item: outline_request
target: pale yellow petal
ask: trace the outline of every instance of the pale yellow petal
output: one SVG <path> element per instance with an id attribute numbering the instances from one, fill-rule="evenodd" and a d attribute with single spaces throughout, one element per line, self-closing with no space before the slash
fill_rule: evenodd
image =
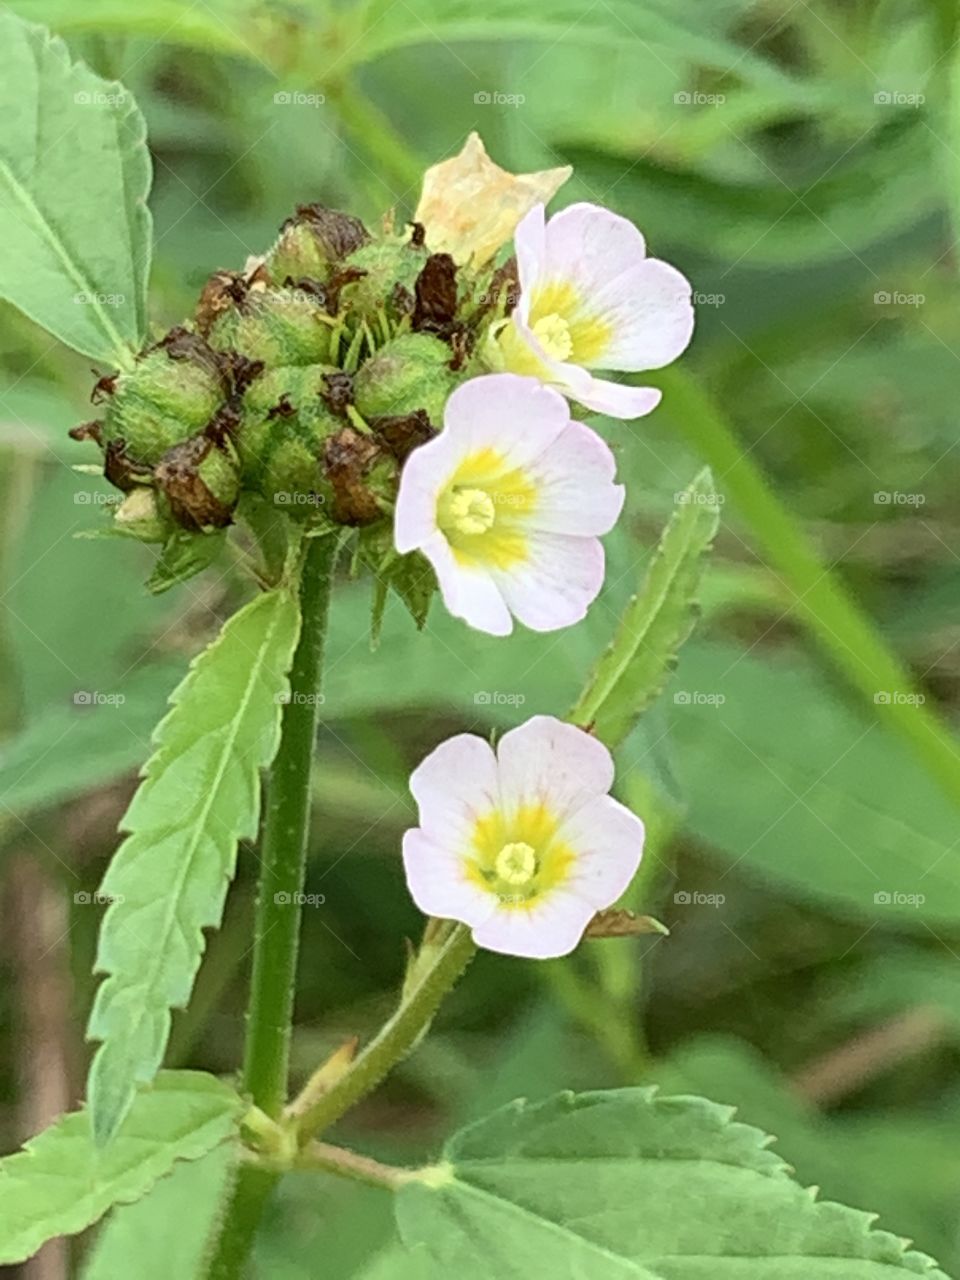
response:
<path id="1" fill-rule="evenodd" d="M 449 253 L 459 263 L 481 264 L 492 258 L 500 247 L 512 238 L 517 224 L 534 205 L 548 202 L 573 172 L 570 166 L 526 174 L 511 174 L 490 160 L 479 134 L 472 132 L 458 155 L 429 168 L 425 174 L 422 193 L 414 218 L 426 228 L 426 243 L 432 251 Z"/>

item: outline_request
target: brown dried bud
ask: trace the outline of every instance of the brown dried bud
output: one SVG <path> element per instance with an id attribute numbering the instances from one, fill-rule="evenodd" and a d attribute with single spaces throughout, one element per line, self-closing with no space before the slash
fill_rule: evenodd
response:
<path id="1" fill-rule="evenodd" d="M 449 336 L 457 310 L 456 264 L 448 253 L 430 255 L 415 282 L 415 294 L 416 298 L 412 324 L 414 331 L 436 333 L 442 336 Z"/>
<path id="2" fill-rule="evenodd" d="M 378 464 L 388 457 L 375 439 L 349 426 L 345 426 L 326 441 L 324 451 L 324 470 L 334 494 L 332 517 L 336 523 L 353 526 L 370 524 L 382 518 L 383 510 L 376 494 L 370 487 L 369 478 Z"/>
<path id="3" fill-rule="evenodd" d="M 174 519 L 184 528 L 197 531 L 229 525 L 236 494 L 230 494 L 230 475 L 236 487 L 236 470 L 227 458 L 206 435 L 200 434 L 171 447 L 154 470 L 154 478 L 167 497 Z"/>
<path id="4" fill-rule="evenodd" d="M 379 438 L 398 461 L 403 462 L 412 451 L 438 434 L 431 424 L 428 414 L 423 409 L 418 409 L 406 415 L 384 416 L 370 420 L 370 424 Z"/>

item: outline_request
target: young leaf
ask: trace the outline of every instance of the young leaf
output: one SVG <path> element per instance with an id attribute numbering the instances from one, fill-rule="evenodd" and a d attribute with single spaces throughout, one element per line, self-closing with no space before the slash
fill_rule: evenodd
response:
<path id="1" fill-rule="evenodd" d="M 121 826 L 129 834 L 116 854 L 102 885 L 102 892 L 114 900 L 103 917 L 96 968 L 110 975 L 99 989 L 88 1027 L 89 1038 L 103 1040 L 91 1066 L 88 1093 L 94 1132 L 99 1143 L 108 1141 L 125 1117 L 136 1083 L 150 1081 L 160 1064 L 169 1034 L 170 1009 L 186 1005 L 203 951 L 203 929 L 219 925 L 228 884 L 233 875 L 238 841 L 255 837 L 259 815 L 259 770 L 269 764 L 278 747 L 282 704 L 289 688 L 286 677 L 299 629 L 299 611 L 294 597 L 284 588 L 257 597 L 229 621 L 217 641 L 199 656 L 171 699 L 172 708 L 154 734 L 157 748 Z"/>
<path id="2" fill-rule="evenodd" d="M 767 1147 L 770 1140 L 759 1130 L 732 1121 L 733 1109 L 693 1097 L 661 1098 L 650 1088 L 629 1088 L 604 1092 L 560 1095 L 539 1104 L 516 1103 L 463 1130 L 447 1145 L 445 1162 L 401 1187 L 397 1202 L 398 1226 L 407 1247 L 426 1247 L 438 1275 L 456 1275 L 459 1280 L 526 1280 L 531 1274 L 611 1280 L 722 1276 L 729 1280 L 892 1280 L 893 1273 L 947 1280 L 933 1261 L 890 1233 L 871 1229 L 872 1215 L 817 1199 L 790 1178 L 788 1166 Z"/>
<path id="3" fill-rule="evenodd" d="M 77 1233 L 98 1220 L 113 1204 L 137 1201 L 157 1180 L 168 1174 L 178 1161 L 199 1159 L 236 1132 L 244 1103 L 230 1087 L 201 1072 L 163 1072 L 152 1087 L 136 1095 L 124 1132 L 106 1153 L 94 1145 L 88 1117 L 82 1112 L 69 1113 L 26 1145 L 23 1151 L 0 1160 L 0 1182 L 3 1188 L 3 1212 L 0 1216 L 0 1264 L 16 1264 L 31 1256 L 49 1238 Z"/>
<path id="4" fill-rule="evenodd" d="M 600 660 L 570 717 L 578 724 L 594 726 L 598 737 L 609 747 L 614 747 L 625 738 L 641 715 L 660 692 L 674 663 L 677 650 L 691 632 L 696 617 L 695 596 L 700 584 L 703 553 L 710 547 L 718 525 L 718 507 L 710 470 L 704 469 L 678 497 L 679 508 L 667 525 L 647 571 L 641 591 L 627 607 L 614 640 Z"/>
<path id="5" fill-rule="evenodd" d="M 62 41 L 6 11 L 0 13 L 0 46 L 4 71 L 0 79 L 0 297 L 4 297 L 69 346 L 93 358 L 124 365 L 146 335 L 146 292 L 151 250 L 151 219 L 145 203 L 152 178 L 143 119 L 130 93 L 117 83 L 104 81 L 82 64 L 73 64 Z"/>

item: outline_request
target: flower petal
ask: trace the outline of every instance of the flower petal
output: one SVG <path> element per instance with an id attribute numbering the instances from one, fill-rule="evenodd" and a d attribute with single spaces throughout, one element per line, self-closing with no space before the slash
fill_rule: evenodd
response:
<path id="1" fill-rule="evenodd" d="M 425 834 L 450 850 L 462 850 L 468 843 L 477 820 L 499 806 L 499 769 L 494 751 L 486 740 L 474 734 L 458 734 L 441 743 L 416 768 L 410 778 L 410 789 L 418 806 L 420 826 Z"/>
<path id="2" fill-rule="evenodd" d="M 531 909 L 500 908 L 472 930 L 476 944 L 489 950 L 526 958 L 547 959 L 569 954 L 577 945 L 594 911 L 582 898 L 561 889 L 546 896 Z"/>
<path id="3" fill-rule="evenodd" d="M 587 375 L 590 381 L 584 386 L 581 382 L 569 394 L 587 408 L 610 417 L 626 420 L 644 416 L 656 408 L 662 397 L 662 391 L 654 388 L 628 386 Z"/>
<path id="4" fill-rule="evenodd" d="M 553 631 L 581 621 L 600 590 L 604 579 L 605 558 L 602 544 L 594 538 L 533 530 L 527 535 L 525 559 L 508 569 L 490 568 L 490 573 L 510 611 L 521 622 L 534 631 Z"/>
<path id="5" fill-rule="evenodd" d="M 527 517 L 529 527 L 539 531 L 582 536 L 596 536 L 609 532 L 620 515 L 625 495 L 624 486 L 613 483 L 617 464 L 612 451 L 596 433 L 580 422 L 572 421 L 550 448 L 530 465 L 527 472 L 536 490 L 536 504 Z"/>
<path id="6" fill-rule="evenodd" d="M 543 804 L 558 820 L 565 821 L 591 800 L 608 792 L 614 779 L 614 765 L 609 751 L 600 741 L 580 728 L 552 717 L 540 715 L 509 731 L 500 740 L 497 748 L 501 801 L 505 812 L 509 813 L 522 806 Z"/>
<path id="7" fill-rule="evenodd" d="M 592 304 L 594 298 L 610 281 L 637 266 L 647 256 L 644 236 L 630 220 L 601 206 L 586 202 L 581 202 L 569 206 L 549 219 L 545 229 L 544 262 L 540 272 L 543 279 L 562 279 L 574 281 L 582 297 Z"/>
<path id="8" fill-rule="evenodd" d="M 598 911 L 615 903 L 629 885 L 641 861 L 645 832 L 642 820 L 609 795 L 600 795 L 586 803 L 562 824 L 557 836 L 575 850 L 576 856 L 570 879 L 564 887 L 580 896 Z"/>
<path id="9" fill-rule="evenodd" d="M 506 471 L 521 468 L 536 458 L 553 443 L 570 422 L 569 408 L 560 394 L 534 378 L 511 373 L 498 373 L 470 379 L 455 390 L 447 401 L 444 414 L 445 430 L 440 437 L 416 450 L 431 449 L 440 441 L 454 442 L 459 460 L 480 449 L 492 449 L 504 459 Z"/>
<path id="10" fill-rule="evenodd" d="M 509 635 L 513 628 L 512 618 L 501 590 L 490 570 L 478 565 L 462 562 L 457 559 L 442 533 L 438 532 L 420 547 L 435 569 L 444 603 L 451 614 L 463 620 L 473 628 L 497 636 Z"/>
<path id="11" fill-rule="evenodd" d="M 609 344 L 597 360 L 585 362 L 587 367 L 629 371 L 651 370 L 665 366 L 678 357 L 689 344 L 694 329 L 694 314 L 689 281 L 674 267 L 658 259 L 647 259 L 633 268 L 615 276 L 594 295 L 590 302 L 612 333 Z"/>
<path id="12" fill-rule="evenodd" d="M 458 920 L 470 926 L 482 925 L 500 907 L 496 896 L 483 890 L 466 876 L 462 856 L 428 836 L 423 830 L 416 828 L 406 831 L 403 840 L 403 863 L 408 887 L 416 905 L 426 915 Z"/>

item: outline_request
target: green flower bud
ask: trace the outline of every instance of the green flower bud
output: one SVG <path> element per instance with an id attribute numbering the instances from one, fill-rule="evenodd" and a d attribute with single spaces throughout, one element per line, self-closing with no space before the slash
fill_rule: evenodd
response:
<path id="1" fill-rule="evenodd" d="M 459 380 L 450 367 L 451 349 L 439 339 L 427 334 L 404 334 L 388 342 L 360 367 L 355 377 L 354 390 L 355 405 L 365 420 L 403 415 L 423 410 L 434 424 L 442 423 L 444 404 Z"/>
<path id="2" fill-rule="evenodd" d="M 344 270 L 362 270 L 365 274 L 359 280 L 343 285 L 339 295 L 341 312 L 351 318 L 372 323 L 384 312 L 394 323 L 413 313 L 416 283 L 427 258 L 426 250 L 407 239 L 402 241 L 392 240 L 368 244 L 355 251 L 345 260 Z"/>
<path id="3" fill-rule="evenodd" d="M 201 429 L 215 414 L 224 397 L 224 381 L 216 357 L 200 336 L 181 329 L 172 331 L 161 344 L 144 352 L 131 371 L 116 376 L 108 401 L 103 426 L 104 447 L 125 445 L 123 452 L 131 465 L 155 466 L 171 446 L 186 439 Z"/>
<path id="4" fill-rule="evenodd" d="M 331 392 L 343 375 L 330 366 L 315 365 L 306 367 L 288 366 L 269 370 L 256 379 L 247 390 L 243 405 L 243 416 L 236 435 L 245 484 L 260 491 L 269 501 L 285 507 L 289 514 L 310 518 L 332 495 L 320 469 L 326 440 L 344 425 L 330 406 L 338 401 Z"/>
<path id="5" fill-rule="evenodd" d="M 213 321 L 209 337 L 211 346 L 220 352 L 232 351 L 251 360 L 263 361 L 267 366 L 316 364 L 326 359 L 330 349 L 331 320 L 322 305 L 306 291 L 293 288 L 256 288 L 251 290 L 242 304 L 226 311 Z"/>
<path id="6" fill-rule="evenodd" d="M 232 513 L 239 495 L 239 466 L 234 448 L 227 437 L 219 444 L 202 433 L 171 447 L 154 470 L 154 479 L 168 501 L 173 518 L 182 528 L 199 532 L 224 527 L 232 522 Z"/>
<path id="7" fill-rule="evenodd" d="M 162 510 L 155 491 L 149 487 L 139 486 L 130 491 L 116 510 L 113 520 L 117 531 L 135 537 L 144 542 L 163 542 L 173 530 L 174 526 L 168 513 Z"/>
<path id="8" fill-rule="evenodd" d="M 369 235 L 359 219 L 317 204 L 299 205 L 296 215 L 288 220 L 281 229 L 279 238 L 267 257 L 267 267 L 273 280 L 281 286 L 288 277 L 295 280 L 300 278 L 325 279 L 330 266 L 337 263 L 369 241 Z"/>

